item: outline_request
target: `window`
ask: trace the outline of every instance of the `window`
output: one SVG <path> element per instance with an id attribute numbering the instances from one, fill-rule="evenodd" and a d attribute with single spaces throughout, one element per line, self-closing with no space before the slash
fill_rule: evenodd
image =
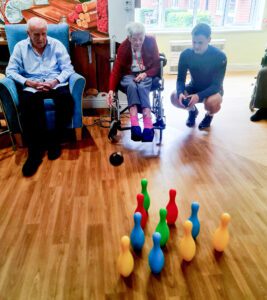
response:
<path id="1" fill-rule="evenodd" d="M 136 9 L 135 14 L 136 21 L 142 22 L 148 29 L 155 30 L 186 30 L 186 29 L 190 30 L 196 23 L 203 22 L 210 24 L 214 28 L 226 28 L 233 29 L 237 28 L 258 29 L 261 23 L 264 3 L 264 0 L 141 0 L 141 8 Z"/>

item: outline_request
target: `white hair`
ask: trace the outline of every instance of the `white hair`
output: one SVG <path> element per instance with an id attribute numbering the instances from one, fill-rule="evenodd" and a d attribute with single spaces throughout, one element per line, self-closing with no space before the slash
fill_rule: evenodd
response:
<path id="1" fill-rule="evenodd" d="M 29 31 L 31 27 L 35 26 L 42 27 L 46 27 L 47 29 L 47 24 L 46 20 L 43 19 L 38 17 L 34 17 L 30 18 L 27 22 L 27 31 Z"/>
<path id="2" fill-rule="evenodd" d="M 128 37 L 131 37 L 135 34 L 141 34 L 145 35 L 145 28 L 143 24 L 141 23 L 135 22 L 131 22 L 126 25 L 126 29 Z"/>

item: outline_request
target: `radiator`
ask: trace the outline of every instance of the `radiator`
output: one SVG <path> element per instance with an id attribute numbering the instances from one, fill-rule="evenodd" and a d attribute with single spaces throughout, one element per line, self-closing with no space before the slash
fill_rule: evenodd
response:
<path id="1" fill-rule="evenodd" d="M 168 60 L 169 69 L 168 73 L 171 74 L 177 74 L 178 70 L 178 63 L 179 57 L 181 52 L 186 49 L 192 47 L 192 40 L 172 40 L 169 42 L 170 48 L 170 57 Z M 220 49 L 220 50 L 224 50 L 225 44 L 225 39 L 215 39 L 211 40 L 210 44 Z"/>

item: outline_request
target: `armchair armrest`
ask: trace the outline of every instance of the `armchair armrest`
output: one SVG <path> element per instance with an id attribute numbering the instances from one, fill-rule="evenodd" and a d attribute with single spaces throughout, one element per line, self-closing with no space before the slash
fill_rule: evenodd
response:
<path id="1" fill-rule="evenodd" d="M 78 128 L 82 127 L 82 99 L 83 93 L 85 86 L 85 78 L 78 74 L 79 73 L 75 73 L 70 76 L 69 80 L 69 84 L 70 92 L 73 98 L 74 102 L 74 106 L 73 123 L 73 128 Z"/>
<path id="2" fill-rule="evenodd" d="M 1 100 L 6 114 L 10 129 L 13 133 L 18 133 L 22 132 L 22 127 L 20 123 L 19 111 L 18 109 L 19 101 L 18 97 L 17 90 L 15 83 L 12 79 L 6 77 L 0 80 L 0 98 Z"/>

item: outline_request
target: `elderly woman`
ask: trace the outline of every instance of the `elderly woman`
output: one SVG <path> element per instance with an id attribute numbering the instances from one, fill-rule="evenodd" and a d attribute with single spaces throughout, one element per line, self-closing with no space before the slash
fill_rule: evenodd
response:
<path id="1" fill-rule="evenodd" d="M 118 50 L 117 57 L 112 71 L 110 77 L 110 90 L 107 99 L 108 105 L 112 105 L 114 93 L 118 88 L 118 85 L 127 94 L 128 104 L 130 112 L 131 128 L 131 139 L 134 141 L 138 141 L 149 142 L 153 141 L 154 135 L 149 96 L 152 83 L 152 77 L 158 75 L 160 66 L 158 48 L 155 39 L 151 36 L 145 35 L 145 29 L 142 23 L 133 22 L 128 24 L 126 28 L 128 35 L 127 39 L 123 41 Z M 143 116 L 144 128 L 143 133 L 138 120 L 138 112 L 142 112 Z"/>

